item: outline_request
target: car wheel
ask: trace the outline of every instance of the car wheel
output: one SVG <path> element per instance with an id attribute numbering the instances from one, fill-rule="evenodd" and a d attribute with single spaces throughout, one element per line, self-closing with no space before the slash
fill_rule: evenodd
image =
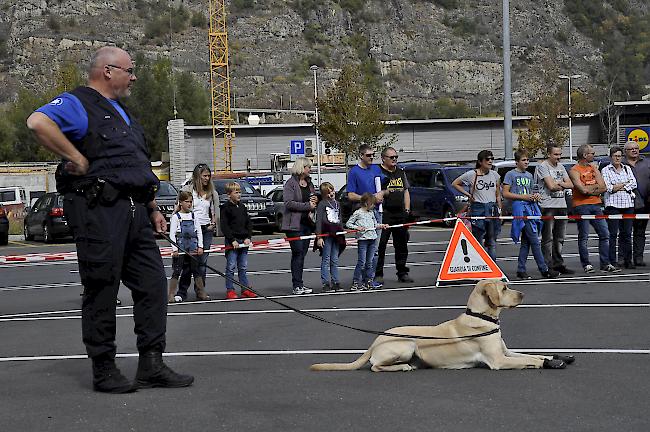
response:
<path id="1" fill-rule="evenodd" d="M 451 208 L 452 207 L 446 206 L 444 209 L 443 214 L 443 218 L 447 219 L 448 218 L 452 218 L 456 216 L 456 215 Z M 451 220 L 447 220 L 443 222 L 445 226 L 450 228 L 455 226 L 456 221 L 457 220 L 453 219 Z"/>
<path id="2" fill-rule="evenodd" d="M 8 243 L 8 233 L 2 233 L 4 234 L 0 234 L 0 245 L 7 245 Z"/>
<path id="3" fill-rule="evenodd" d="M 46 223 L 43 227 L 43 239 L 45 243 L 52 243 L 54 239 L 47 224 Z"/>
<path id="4" fill-rule="evenodd" d="M 34 235 L 32 234 L 31 233 L 27 224 L 25 224 L 24 227 L 24 234 L 25 240 L 32 240 L 34 239 Z"/>

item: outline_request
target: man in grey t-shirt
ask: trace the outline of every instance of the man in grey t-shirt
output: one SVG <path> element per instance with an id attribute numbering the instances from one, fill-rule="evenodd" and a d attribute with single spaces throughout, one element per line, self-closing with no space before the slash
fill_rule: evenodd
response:
<path id="1" fill-rule="evenodd" d="M 543 216 L 567 216 L 567 207 L 565 197 L 565 189 L 571 189 L 573 185 L 564 166 L 559 162 L 562 155 L 562 148 L 552 145 L 547 148 L 547 159 L 537 166 L 534 175 L 534 181 L 539 187 L 541 198 L 539 203 Z M 541 245 L 545 260 L 549 267 L 563 274 L 572 274 L 575 272 L 566 267 L 562 256 L 562 251 L 566 228 L 567 220 L 551 219 L 544 219 Z"/>

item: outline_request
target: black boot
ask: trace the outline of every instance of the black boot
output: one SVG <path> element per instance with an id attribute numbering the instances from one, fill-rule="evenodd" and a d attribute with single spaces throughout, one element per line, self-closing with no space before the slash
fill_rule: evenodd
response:
<path id="1" fill-rule="evenodd" d="M 137 372 L 134 387 L 139 388 L 149 388 L 156 387 L 177 388 L 190 386 L 194 380 L 194 376 L 178 374 L 165 365 L 162 359 L 162 352 L 158 351 L 149 351 L 144 353 L 140 353 Z"/>
<path id="2" fill-rule="evenodd" d="M 93 359 L 93 389 L 99 392 L 119 394 L 132 392 L 136 390 L 128 379 L 124 377 L 116 366 L 114 359 L 105 356 L 101 356 Z"/>

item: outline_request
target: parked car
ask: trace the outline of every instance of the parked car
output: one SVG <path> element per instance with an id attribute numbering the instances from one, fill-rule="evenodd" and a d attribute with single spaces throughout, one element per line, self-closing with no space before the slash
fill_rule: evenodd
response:
<path id="1" fill-rule="evenodd" d="M 7 245 L 8 243 L 9 222 L 7 217 L 7 213 L 4 208 L 4 207 L 0 205 L 0 245 Z"/>
<path id="2" fill-rule="evenodd" d="M 156 202 L 168 223 L 169 223 L 172 214 L 173 214 L 176 203 L 178 192 L 176 188 L 169 182 L 165 181 L 160 181 L 160 186 L 156 193 Z"/>
<path id="3" fill-rule="evenodd" d="M 411 214 L 419 220 L 447 218 L 455 216 L 467 204 L 467 198 L 454 189 L 451 184 L 456 178 L 473 167 L 469 165 L 445 165 L 429 162 L 407 162 L 397 165 L 404 170 L 410 185 L 411 207 Z M 357 207 L 355 203 L 351 202 L 348 198 L 346 186 L 343 186 L 337 193 L 337 198 L 340 202 L 341 206 L 342 219 L 346 221 Z M 450 221 L 445 224 L 452 227 L 454 222 Z"/>
<path id="4" fill-rule="evenodd" d="M 276 230 L 280 231 L 282 226 L 283 214 L 285 206 L 283 199 L 283 187 L 279 187 L 267 193 L 266 197 L 272 201 L 274 206 L 276 217 Z"/>
<path id="5" fill-rule="evenodd" d="M 30 208 L 24 220 L 24 235 L 26 240 L 32 240 L 37 236 L 42 237 L 43 241 L 47 243 L 51 243 L 57 238 L 71 236 L 72 234 L 63 210 L 63 196 L 56 192 L 46 193 L 46 194 L 37 200 L 33 207 Z"/>
<path id="6" fill-rule="evenodd" d="M 235 182 L 240 185 L 242 194 L 241 201 L 246 207 L 250 216 L 254 229 L 267 233 L 271 233 L 276 229 L 277 219 L 274 202 L 270 199 L 264 196 L 252 186 L 249 182 L 239 179 L 215 179 L 213 182 L 215 189 L 219 195 L 220 204 L 225 203 L 228 199 L 225 189 L 226 183 Z"/>

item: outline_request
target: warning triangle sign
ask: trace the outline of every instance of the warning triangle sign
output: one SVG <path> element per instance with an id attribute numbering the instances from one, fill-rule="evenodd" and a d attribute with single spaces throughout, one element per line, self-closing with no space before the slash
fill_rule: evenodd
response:
<path id="1" fill-rule="evenodd" d="M 439 286 L 441 282 L 446 282 L 469 279 L 473 280 L 489 278 L 495 278 L 507 280 L 505 275 L 472 234 L 470 230 L 459 220 L 457 220 L 442 263 L 436 286 Z"/>

